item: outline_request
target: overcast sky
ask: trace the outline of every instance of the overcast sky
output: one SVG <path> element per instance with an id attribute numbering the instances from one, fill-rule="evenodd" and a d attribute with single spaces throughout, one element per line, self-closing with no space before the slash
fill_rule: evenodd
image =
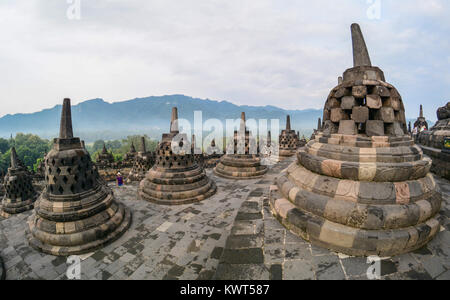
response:
<path id="1" fill-rule="evenodd" d="M 419 103 L 423 103 L 426 117 L 435 121 L 435 110 L 450 100 L 450 1 L 446 0 L 317 0 L 313 1 L 291 0 L 53 0 L 0 0 L 0 115 L 33 112 L 62 103 L 64 97 L 71 97 L 74 104 L 93 98 L 102 98 L 110 103 L 140 97 L 179 94 L 249 105 L 273 105 L 289 109 L 322 108 L 329 92 L 337 83 L 337 77 L 352 65 L 350 26 L 352 22 L 360 22 L 373 63 L 385 72 L 387 81 L 397 87 L 403 97 L 408 118 L 418 117 Z M 68 11 L 74 1 L 81 1 L 80 20 L 76 19 L 78 9 Z M 380 11 L 373 5 L 379 3 Z"/>

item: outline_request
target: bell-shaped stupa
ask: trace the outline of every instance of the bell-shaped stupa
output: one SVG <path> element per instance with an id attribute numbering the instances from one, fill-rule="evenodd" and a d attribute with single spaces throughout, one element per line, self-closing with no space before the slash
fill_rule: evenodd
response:
<path id="1" fill-rule="evenodd" d="M 59 138 L 54 139 L 53 149 L 47 154 L 45 161 L 45 175 L 46 185 L 44 190 L 36 203 L 34 212 L 28 221 L 30 233 L 29 237 L 30 245 L 45 253 L 60 256 L 65 256 L 90 252 L 95 250 L 120 237 L 129 227 L 131 220 L 130 210 L 115 200 L 112 190 L 106 186 L 96 170 L 88 152 L 83 148 L 79 138 L 73 136 L 71 114 L 70 99 L 64 99 Z"/>
<path id="2" fill-rule="evenodd" d="M 32 182 L 32 178 L 27 170 L 22 166 L 19 163 L 15 147 L 11 147 L 11 165 L 8 169 L 8 171 L 4 179 L 4 195 L 1 203 L 0 212 L 1 216 L 8 217 L 9 215 L 18 214 L 33 209 L 36 200 L 38 195 L 33 186 Z"/>
<path id="3" fill-rule="evenodd" d="M 214 170 L 214 173 L 219 176 L 229 179 L 256 179 L 262 177 L 267 171 L 267 166 L 261 164 L 261 159 L 257 151 L 256 141 L 255 140 L 247 129 L 246 124 L 245 114 L 243 111 L 241 114 L 240 126 L 239 130 L 234 132 L 233 140 L 231 146 L 231 155 L 227 149 L 227 154 L 222 157 Z"/>
<path id="4" fill-rule="evenodd" d="M 173 108 L 172 113 L 170 129 L 170 133 L 162 134 L 162 139 L 157 148 L 155 165 L 147 173 L 144 180 L 141 181 L 139 187 L 139 194 L 142 199 L 151 202 L 164 205 L 175 205 L 188 204 L 201 201 L 215 194 L 216 190 L 216 185 L 206 174 L 202 167 L 199 166 L 190 150 L 191 145 L 188 141 L 186 134 L 180 134 L 178 127 L 178 115 L 177 108 Z"/>
<path id="5" fill-rule="evenodd" d="M 140 181 L 144 179 L 146 174 L 155 163 L 155 152 L 147 152 L 145 137 L 141 137 L 141 145 L 140 150 L 135 156 L 132 168 L 127 179 L 127 180 L 132 181 Z"/>
<path id="6" fill-rule="evenodd" d="M 284 157 L 289 157 L 295 155 L 299 142 L 299 138 L 296 133 L 294 129 L 293 131 L 291 128 L 290 116 L 288 114 L 286 122 L 286 129 L 282 131 L 279 137 L 279 156 Z"/>
<path id="7" fill-rule="evenodd" d="M 416 135 L 416 141 L 421 147 L 424 153 L 433 159 L 433 164 L 431 170 L 433 172 L 440 176 L 450 180 L 450 101 L 445 106 L 441 107 L 437 110 L 437 116 L 438 120 L 434 126 L 429 130 L 421 132 Z"/>
<path id="8" fill-rule="evenodd" d="M 278 177 L 270 195 L 271 209 L 281 222 L 293 232 L 316 245 L 349 255 L 362 256 L 371 255 L 390 256 L 415 250 L 426 244 L 438 233 L 440 226 L 437 216 L 441 206 L 442 197 L 433 177 L 430 173 L 431 161 L 407 134 L 404 109 L 401 97 L 395 88 L 386 82 L 382 70 L 371 65 L 361 30 L 356 23 L 351 28 L 353 40 L 354 67 L 345 71 L 342 83 L 332 90 L 325 105 L 324 114 L 324 126 L 308 144 L 297 152 L 297 161 Z"/>

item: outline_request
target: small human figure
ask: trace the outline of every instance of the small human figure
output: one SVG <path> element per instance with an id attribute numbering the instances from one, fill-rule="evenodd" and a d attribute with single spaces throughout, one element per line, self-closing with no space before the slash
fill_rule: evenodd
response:
<path id="1" fill-rule="evenodd" d="M 120 172 L 120 170 L 117 174 L 117 178 L 116 176 L 118 186 L 122 186 L 123 184 L 123 177 Z"/>

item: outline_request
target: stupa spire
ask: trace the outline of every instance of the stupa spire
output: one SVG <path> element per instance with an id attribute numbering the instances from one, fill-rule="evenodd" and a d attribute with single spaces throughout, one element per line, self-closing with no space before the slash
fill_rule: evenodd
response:
<path id="1" fill-rule="evenodd" d="M 179 132 L 178 121 L 178 114 L 177 107 L 173 107 L 172 110 L 171 119 L 170 132 Z"/>
<path id="2" fill-rule="evenodd" d="M 423 107 L 424 106 L 420 105 L 420 118 L 423 118 Z"/>
<path id="3" fill-rule="evenodd" d="M 322 126 L 322 123 L 321 118 L 318 118 L 318 122 L 317 129 L 318 130 L 320 131 Z"/>
<path id="4" fill-rule="evenodd" d="M 370 58 L 366 44 L 361 30 L 359 25 L 355 23 L 351 25 L 351 30 L 353 49 L 353 53 L 354 67 L 365 66 L 372 66 Z"/>
<path id="5" fill-rule="evenodd" d="M 69 139 L 73 138 L 72 120 L 71 115 L 71 103 L 69 98 L 65 98 L 63 104 L 61 116 L 60 129 L 60 134 L 59 138 L 62 139 Z"/>
<path id="6" fill-rule="evenodd" d="M 286 131 L 290 131 L 291 129 L 290 115 L 287 115 L 286 126 Z"/>
<path id="7" fill-rule="evenodd" d="M 11 151 L 11 168 L 15 169 L 19 167 L 17 156 L 17 154 L 14 146 L 13 148 L 12 146 Z"/>
<path id="8" fill-rule="evenodd" d="M 240 130 L 240 132 L 245 132 L 246 126 L 246 117 L 245 112 L 241 112 Z"/>
<path id="9" fill-rule="evenodd" d="M 146 150 L 145 137 L 141 137 L 141 151 L 142 153 L 146 153 Z"/>

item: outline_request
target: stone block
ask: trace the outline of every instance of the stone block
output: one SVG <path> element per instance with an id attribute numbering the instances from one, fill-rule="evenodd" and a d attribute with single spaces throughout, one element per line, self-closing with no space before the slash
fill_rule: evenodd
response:
<path id="1" fill-rule="evenodd" d="M 342 120 L 348 120 L 349 118 L 347 114 L 340 108 L 335 108 L 331 110 L 331 121 L 336 123 Z"/>
<path id="2" fill-rule="evenodd" d="M 395 117 L 394 110 L 390 107 L 382 107 L 381 109 L 377 111 L 375 118 L 376 120 L 380 120 L 386 123 L 392 123 L 395 121 Z"/>
<path id="3" fill-rule="evenodd" d="M 390 97 L 384 101 L 383 106 L 387 107 L 391 107 L 392 108 L 396 111 L 402 110 L 401 109 L 401 102 L 399 98 L 391 97 Z"/>
<path id="4" fill-rule="evenodd" d="M 378 95 L 367 95 L 366 99 L 367 107 L 368 107 L 372 109 L 380 109 L 382 106 L 382 101 L 380 96 Z"/>
<path id="5" fill-rule="evenodd" d="M 326 107 L 327 109 L 338 108 L 340 107 L 340 105 L 339 101 L 335 98 L 331 98 L 327 100 Z"/>
<path id="6" fill-rule="evenodd" d="M 334 97 L 337 98 L 341 98 L 345 96 L 350 95 L 350 91 L 346 88 L 342 87 L 343 88 L 340 88 L 335 92 Z"/>
<path id="7" fill-rule="evenodd" d="M 352 110 L 352 120 L 353 120 L 357 123 L 365 123 L 369 118 L 369 110 L 367 107 L 361 106 L 354 106 Z"/>
<path id="8" fill-rule="evenodd" d="M 384 122 L 380 120 L 368 120 L 366 123 L 366 134 L 369 136 L 384 136 Z"/>
<path id="9" fill-rule="evenodd" d="M 352 96 L 346 96 L 342 98 L 341 103 L 341 108 L 345 110 L 350 110 L 355 106 L 357 105 L 356 102 L 355 98 Z"/>
<path id="10" fill-rule="evenodd" d="M 405 134 L 400 123 L 399 122 L 395 122 L 391 124 L 388 124 L 386 127 L 386 134 L 390 136 L 402 136 Z"/>
<path id="11" fill-rule="evenodd" d="M 357 129 L 356 124 L 354 120 L 341 120 L 339 123 L 339 128 L 338 132 L 339 134 L 348 135 L 353 135 L 357 134 Z"/>
<path id="12" fill-rule="evenodd" d="M 380 95 L 378 96 L 385 97 L 390 97 L 391 95 L 389 89 L 383 86 L 376 86 L 375 88 L 374 86 L 373 94 Z"/>
<path id="13" fill-rule="evenodd" d="M 326 120 L 324 123 L 323 133 L 326 134 L 334 134 L 338 133 L 338 126 L 336 124 L 329 120 Z"/>
<path id="14" fill-rule="evenodd" d="M 353 86 L 352 89 L 352 95 L 356 98 L 364 98 L 367 94 L 367 88 L 368 87 L 360 85 L 362 86 Z"/>

